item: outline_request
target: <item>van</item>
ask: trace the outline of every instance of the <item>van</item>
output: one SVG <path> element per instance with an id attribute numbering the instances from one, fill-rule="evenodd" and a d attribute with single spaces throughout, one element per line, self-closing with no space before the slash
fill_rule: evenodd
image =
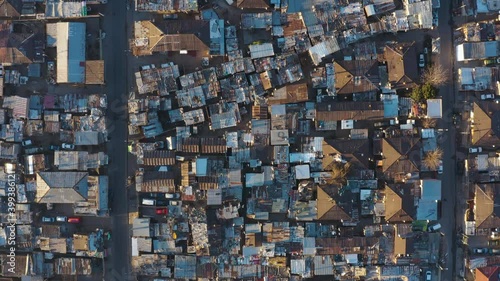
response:
<path id="1" fill-rule="evenodd" d="M 442 224 L 438 223 L 434 225 L 428 227 L 428 231 L 430 232 L 434 232 L 440 230 L 442 226 L 440 225 Z"/>
<path id="2" fill-rule="evenodd" d="M 150 206 L 154 206 L 155 204 L 155 200 L 153 199 L 149 199 L 145 198 L 143 199 L 142 200 L 142 205 Z"/>

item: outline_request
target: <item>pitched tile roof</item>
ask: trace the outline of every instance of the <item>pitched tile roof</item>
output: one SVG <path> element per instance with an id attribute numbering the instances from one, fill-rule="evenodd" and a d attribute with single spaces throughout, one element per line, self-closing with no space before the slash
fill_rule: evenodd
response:
<path id="1" fill-rule="evenodd" d="M 500 184 L 496 183 L 492 183 L 490 184 L 477 184 L 475 187 L 475 193 L 474 204 L 476 207 L 474 212 L 475 216 L 476 228 L 489 228 L 498 227 L 500 224 Z"/>
<path id="2" fill-rule="evenodd" d="M 343 61 L 334 63 L 335 75 L 335 86 L 337 94 L 344 94 L 369 92 L 378 90 L 379 75 L 378 74 L 378 61 L 374 60 L 355 60 L 353 61 Z"/>
<path id="3" fill-rule="evenodd" d="M 480 146 L 488 146 L 497 145 L 500 141 L 500 105 L 494 102 L 488 101 L 483 101 L 479 102 L 475 102 L 473 107 L 474 117 L 474 126 L 472 129 L 472 144 Z"/>
<path id="4" fill-rule="evenodd" d="M 385 195 L 384 201 L 385 203 L 385 220 L 392 223 L 397 222 L 412 222 L 415 214 L 415 210 L 413 202 L 414 195 L 409 192 L 413 184 L 387 184 L 384 189 Z"/>
<path id="5" fill-rule="evenodd" d="M 341 154 L 343 158 L 352 164 L 360 168 L 368 168 L 370 155 L 370 145 L 368 139 L 348 139 L 344 140 L 336 139 L 326 139 L 323 143 L 323 152 L 325 156 L 323 159 L 323 167 L 328 166 L 333 160 L 333 154 Z"/>
<path id="6" fill-rule="evenodd" d="M 485 267 L 477 268 L 476 271 L 476 281 L 499 281 L 500 279 L 500 267 L 498 266 L 488 266 L 490 267 Z"/>
<path id="7" fill-rule="evenodd" d="M 380 119 L 384 118 L 384 102 L 336 102 L 334 103 L 318 103 L 317 108 L 316 119 L 319 121 L 329 121 L 352 120 L 369 120 Z"/>
<path id="8" fill-rule="evenodd" d="M 419 171 L 420 168 L 421 154 L 420 150 L 421 146 L 420 139 L 409 137 L 399 137 L 395 138 L 382 139 L 382 152 L 384 157 L 382 169 L 383 172 L 402 173 L 409 173 Z"/>
<path id="9" fill-rule="evenodd" d="M 414 42 L 409 43 L 403 43 L 387 45 L 384 50 L 384 55 L 388 70 L 389 80 L 393 88 L 405 88 L 412 87 L 419 78 L 417 64 L 417 54 L 415 49 Z"/>
<path id="10" fill-rule="evenodd" d="M 265 0 L 237 0 L 237 7 L 241 9 L 265 9 L 269 8 L 269 6 L 266 2 Z"/>
<path id="11" fill-rule="evenodd" d="M 38 203 L 74 203 L 78 201 L 86 200 L 87 197 L 88 187 L 87 179 L 88 173 L 84 172 L 38 172 L 36 180 L 36 196 L 35 201 Z"/>
<path id="12" fill-rule="evenodd" d="M 325 191 L 329 187 L 318 187 L 317 192 L 317 220 L 335 220 L 339 221 L 344 220 L 349 220 L 352 218 L 347 214 L 342 207 L 338 205 L 334 198 Z"/>

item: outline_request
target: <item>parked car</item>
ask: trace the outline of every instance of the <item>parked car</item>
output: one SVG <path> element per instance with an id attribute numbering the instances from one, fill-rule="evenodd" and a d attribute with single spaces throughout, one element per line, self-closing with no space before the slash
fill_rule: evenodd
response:
<path id="1" fill-rule="evenodd" d="M 63 149 L 68 150 L 73 150 L 75 149 L 75 145 L 73 144 L 63 143 L 62 146 Z"/>
<path id="2" fill-rule="evenodd" d="M 168 201 L 164 200 L 157 200 L 156 202 L 156 206 L 168 206 Z"/>
<path id="3" fill-rule="evenodd" d="M 494 59 L 485 59 L 483 62 L 483 63 L 485 66 L 492 65 L 496 63 L 496 60 Z"/>
<path id="4" fill-rule="evenodd" d="M 150 193 L 146 193 L 146 195 L 145 193 L 146 197 L 154 199 L 162 198 L 166 197 L 164 195 L 164 193 L 160 193 L 152 192 Z"/>
<path id="5" fill-rule="evenodd" d="M 42 222 L 49 223 L 51 223 L 55 221 L 56 220 L 52 217 L 42 217 Z"/>
<path id="6" fill-rule="evenodd" d="M 49 148 L 49 150 L 56 151 L 60 150 L 60 146 L 54 145 L 50 145 Z"/>
<path id="7" fill-rule="evenodd" d="M 489 252 L 488 248 L 475 248 L 473 251 L 473 253 L 478 254 L 485 254 Z"/>
<path id="8" fill-rule="evenodd" d="M 178 19 L 178 15 L 176 14 L 165 14 L 164 16 L 163 14 L 163 19 Z"/>
<path id="9" fill-rule="evenodd" d="M 437 11 L 433 11 L 432 16 L 433 14 L 433 18 L 432 23 L 433 27 L 438 27 L 439 23 L 439 18 L 438 13 Z"/>
<path id="10" fill-rule="evenodd" d="M 435 232 L 441 229 L 441 227 L 442 227 L 440 223 L 436 223 L 438 224 L 435 224 L 431 226 L 428 227 L 428 231 L 431 232 Z"/>
<path id="11" fill-rule="evenodd" d="M 148 199 L 144 198 L 143 200 L 142 198 L 142 205 L 150 206 L 154 206 L 156 204 L 156 200 L 152 199 Z"/>
<path id="12" fill-rule="evenodd" d="M 485 100 L 494 99 L 494 95 L 491 93 L 486 93 L 488 94 L 483 94 L 480 96 L 481 100 Z"/>
<path id="13" fill-rule="evenodd" d="M 25 147 L 33 145 L 33 144 L 32 140 L 28 139 L 22 141 L 22 146 Z"/>
<path id="14" fill-rule="evenodd" d="M 75 223 L 73 224 L 79 223 L 81 222 L 81 218 L 77 217 L 71 217 L 66 220 L 70 223 Z"/>
<path id="15" fill-rule="evenodd" d="M 500 253 L 500 249 L 490 249 L 490 253 L 492 254 L 496 254 Z"/>
<path id="16" fill-rule="evenodd" d="M 482 152 L 482 147 L 470 147 L 469 149 L 469 153 L 478 153 Z"/>
<path id="17" fill-rule="evenodd" d="M 390 126 L 390 122 L 388 121 L 383 121 L 379 122 L 376 122 L 374 123 L 374 127 L 386 127 Z"/>
<path id="18" fill-rule="evenodd" d="M 170 201 L 170 205 L 173 206 L 178 206 L 179 205 L 179 201 Z"/>
<path id="19" fill-rule="evenodd" d="M 427 271 L 426 274 L 426 281 L 431 281 L 432 279 L 432 275 L 431 271 Z"/>
<path id="20" fill-rule="evenodd" d="M 500 240 L 490 240 L 489 242 L 488 240 L 488 245 L 491 246 L 496 246 L 500 245 Z"/>
<path id="21" fill-rule="evenodd" d="M 178 198 L 180 197 L 180 194 L 176 193 L 166 193 L 165 196 L 165 198 L 169 199 Z"/>
<path id="22" fill-rule="evenodd" d="M 25 154 L 31 155 L 29 154 L 35 154 L 40 153 L 44 151 L 43 147 L 30 147 L 25 149 Z"/>
<path id="23" fill-rule="evenodd" d="M 441 159 L 439 162 L 438 171 L 437 169 L 438 174 L 442 174 L 443 172 L 443 163 Z"/>
<path id="24" fill-rule="evenodd" d="M 495 231 L 492 231 L 490 237 L 492 239 L 500 239 L 500 233 Z"/>
<path id="25" fill-rule="evenodd" d="M 168 214 L 168 208 L 159 208 L 157 209 L 156 210 L 156 214 L 159 215 L 164 215 Z"/>
<path id="26" fill-rule="evenodd" d="M 63 216 L 57 216 L 56 219 L 57 222 L 65 222 L 67 221 L 67 217 Z"/>
<path id="27" fill-rule="evenodd" d="M 424 68 L 425 66 L 425 57 L 423 53 L 422 52 L 419 56 L 419 64 L 418 64 L 420 68 Z"/>

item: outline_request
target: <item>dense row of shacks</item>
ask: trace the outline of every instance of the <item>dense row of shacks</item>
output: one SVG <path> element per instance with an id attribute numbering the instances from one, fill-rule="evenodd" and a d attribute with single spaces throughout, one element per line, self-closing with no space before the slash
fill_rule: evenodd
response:
<path id="1" fill-rule="evenodd" d="M 442 183 L 423 162 L 427 153 L 438 149 L 438 131 L 420 126 L 421 117 L 442 118 L 441 100 L 428 100 L 427 113 L 418 110 L 412 101 L 398 93 L 419 84 L 417 47 L 413 42 L 378 44 L 371 42 L 354 45 L 354 54 L 343 61 L 327 61 L 323 58 L 342 49 L 348 44 L 378 33 L 404 31 L 419 28 L 432 28 L 432 1 L 404 2 L 404 10 L 396 10 L 393 2 L 363 6 L 359 3 L 305 4 L 298 8 L 279 1 L 272 2 L 274 10 L 264 1 L 237 1 L 236 7 L 262 9 L 260 13 L 241 13 L 241 27 L 222 22 L 219 27 L 226 54 L 225 62 L 204 67 L 194 72 L 184 73 L 183 66 L 172 63 L 143 67 L 136 71 L 137 94 L 129 101 L 129 133 L 133 139 L 149 139 L 135 143 L 128 149 L 137 156 L 136 190 L 145 197 L 160 193 L 171 193 L 166 206 L 156 206 L 163 214 L 140 213 L 133 223 L 132 243 L 133 269 L 139 275 L 181 279 L 211 278 L 228 279 L 260 278 L 298 280 L 315 276 L 332 275 L 337 279 L 420 279 L 420 267 L 440 262 L 439 233 L 424 233 L 428 222 L 438 220 Z M 203 18 L 183 25 L 200 26 L 197 33 L 171 19 L 167 24 L 145 21 L 135 22 L 135 38 L 131 46 L 135 56 L 188 51 L 202 57 L 213 55 L 214 36 L 207 27 L 218 21 L 212 9 L 201 11 Z M 274 38 L 273 42 L 256 42 L 242 49 L 238 33 L 265 30 Z M 344 181 L 336 182 L 333 170 L 348 163 L 350 167 Z M 167 27 L 171 23 L 178 28 L 175 34 L 170 34 Z M 198 34 L 200 43 L 187 34 Z M 373 21 L 372 15 L 378 15 L 379 21 Z"/>
<path id="2" fill-rule="evenodd" d="M 466 267 L 475 275 L 476 280 L 494 280 L 500 274 L 500 251 L 493 245 L 498 238 L 500 218 L 500 212 L 496 207 L 500 200 L 500 189 L 499 180 L 500 165 L 498 150 L 500 131 L 498 130 L 500 122 L 499 87 L 500 81 L 498 66 L 499 49 L 498 45 L 499 23 L 495 21 L 464 24 L 457 31 L 456 59 L 459 65 L 458 72 L 458 80 L 459 90 L 467 94 L 472 101 L 465 110 L 469 120 L 469 125 L 467 129 L 470 136 L 470 147 L 482 149 L 476 154 L 472 154 L 464 164 L 469 181 L 469 202 L 473 203 L 467 206 L 465 220 L 464 238 L 469 245 L 478 245 L 478 248 L 487 248 L 487 255 L 476 252 L 475 248 L 469 246 L 470 254 L 467 259 Z M 466 65 L 461 62 L 471 63 L 472 66 Z M 474 94 L 478 99 L 471 98 Z M 489 6 L 491 2 L 486 2 Z"/>
<path id="3" fill-rule="evenodd" d="M 108 162 L 108 156 L 99 148 L 107 139 L 106 117 L 107 99 L 105 95 L 92 93 L 76 94 L 81 90 L 64 84 L 54 88 L 56 73 L 54 58 L 50 53 L 56 39 L 55 28 L 60 18 L 73 19 L 87 16 L 87 6 L 80 1 L 43 1 L 7 0 L 0 3 L 0 163 L 0 246 L 0 274 L 3 280 L 46 280 L 50 278 L 93 274 L 96 260 L 100 263 L 105 254 L 103 249 L 104 235 L 103 230 L 85 233 L 68 229 L 66 224 L 42 221 L 42 217 L 49 216 L 43 212 L 57 205 L 65 205 L 75 216 L 108 216 L 108 179 L 104 169 Z M 95 76 L 87 75 L 89 85 L 104 77 L 94 62 L 87 65 L 87 70 L 95 70 Z M 35 90 L 46 82 L 51 85 L 49 92 Z M 14 197 L 16 202 L 15 212 L 6 208 Z M 62 150 L 61 143 L 75 145 L 76 149 Z M 14 177 L 16 184 L 14 195 L 10 194 L 9 187 Z M 14 245 L 16 256 L 8 255 Z M 82 147 L 94 147 L 82 152 Z M 15 245 L 12 244 L 11 237 L 15 237 Z M 93 5 L 102 1 L 92 1 Z"/>

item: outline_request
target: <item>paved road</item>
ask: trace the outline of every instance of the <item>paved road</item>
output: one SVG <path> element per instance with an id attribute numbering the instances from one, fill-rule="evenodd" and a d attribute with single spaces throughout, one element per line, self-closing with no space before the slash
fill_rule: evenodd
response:
<path id="1" fill-rule="evenodd" d="M 440 88 L 440 92 L 443 102 L 443 117 L 438 124 L 439 128 L 444 129 L 443 136 L 440 140 L 439 144 L 443 151 L 442 197 L 441 219 L 442 231 L 445 235 L 445 254 L 441 257 L 446 257 L 445 262 L 444 269 L 440 274 L 439 280 L 446 281 L 450 281 L 455 280 L 456 234 L 456 184 L 456 166 L 455 162 L 456 150 L 455 136 L 456 132 L 451 117 L 455 101 L 454 78 L 453 74 L 454 70 L 453 29 L 451 21 L 452 0 L 441 0 L 441 7 L 439 11 L 439 25 L 438 30 L 441 41 L 441 49 L 439 59 L 442 66 L 448 70 L 449 77 L 448 78 L 449 83 L 445 86 Z"/>
<path id="2" fill-rule="evenodd" d="M 133 280 L 130 276 L 130 243 L 128 219 L 128 211 L 126 181 L 127 173 L 127 84 L 127 55 L 125 51 L 128 47 L 127 32 L 127 2 L 123 0 L 108 1 L 105 8 L 102 28 L 107 35 L 103 43 L 105 63 L 105 77 L 109 108 L 107 114 L 111 121 L 109 125 L 110 141 L 108 145 L 108 153 L 110 157 L 109 174 L 109 184 L 113 197 L 110 201 L 112 220 L 112 246 L 111 254 L 106 265 L 105 280 L 120 281 Z"/>

